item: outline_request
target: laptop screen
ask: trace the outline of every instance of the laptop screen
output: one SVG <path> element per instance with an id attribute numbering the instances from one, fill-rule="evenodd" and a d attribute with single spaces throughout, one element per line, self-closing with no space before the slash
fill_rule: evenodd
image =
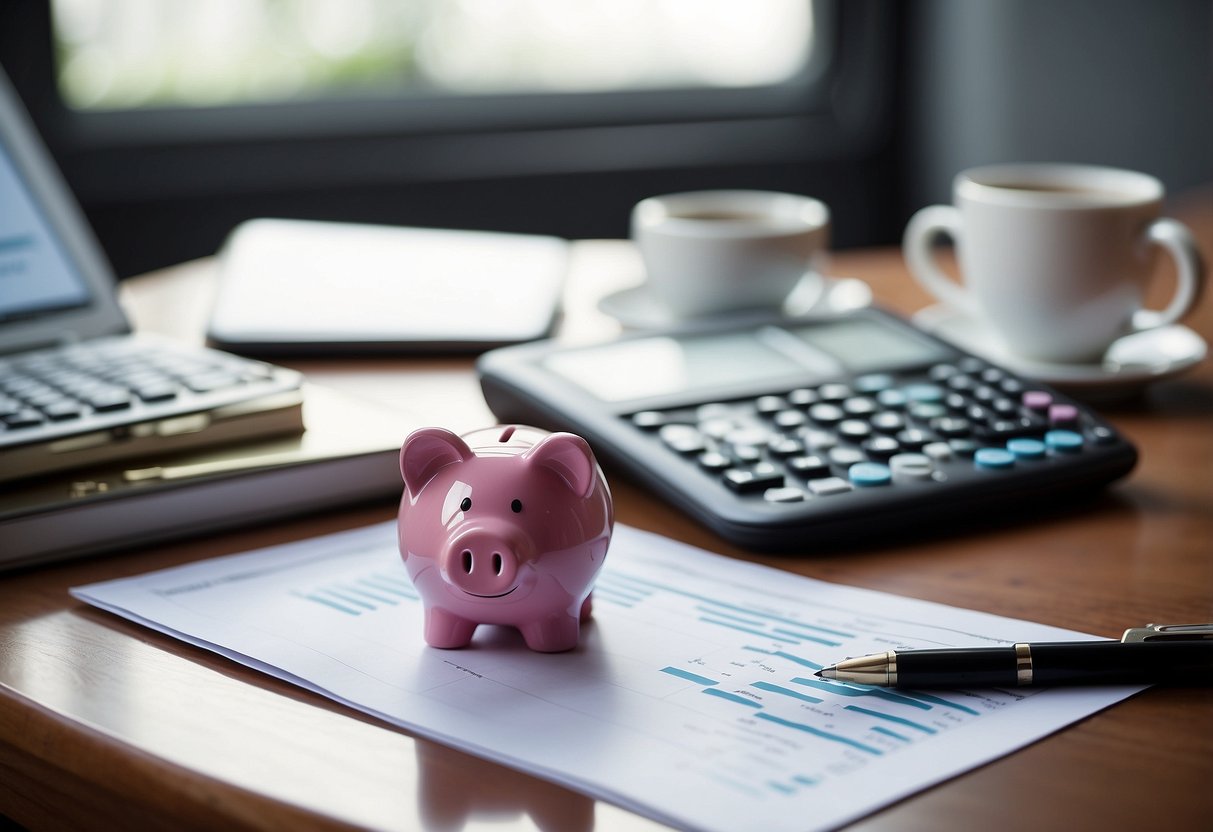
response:
<path id="1" fill-rule="evenodd" d="M 0 322 L 83 306 L 90 302 L 90 294 L 86 282 L 66 254 L 42 211 L 36 204 L 28 186 L 21 178 L 6 146 L 0 142 Z"/>

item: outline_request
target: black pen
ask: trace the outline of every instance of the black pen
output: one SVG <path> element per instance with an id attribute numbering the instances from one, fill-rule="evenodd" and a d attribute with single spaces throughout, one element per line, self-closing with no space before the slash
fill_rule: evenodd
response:
<path id="1" fill-rule="evenodd" d="M 1019 644 L 1009 646 L 892 651 L 840 661 L 815 673 L 823 679 L 900 688 L 975 687 L 1003 687 L 1086 684 L 1213 684 L 1213 624 L 1201 625 L 1155 625 L 1127 630 L 1122 641 L 1101 641 Z"/>

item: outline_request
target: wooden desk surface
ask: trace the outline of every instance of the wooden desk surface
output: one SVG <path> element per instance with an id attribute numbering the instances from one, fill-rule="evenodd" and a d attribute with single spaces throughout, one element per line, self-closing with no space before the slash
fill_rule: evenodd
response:
<path id="1" fill-rule="evenodd" d="M 0 813 L 32 827 L 124 828 L 363 827 L 410 829 L 638 830 L 658 826 L 621 809 L 408 735 L 301 690 L 77 603 L 66 594 L 69 587 L 389 519 L 395 507 L 380 505 L 0 577 Z M 1076 510 L 1042 513 L 1038 520 L 847 553 L 808 550 L 798 556 L 752 558 L 800 574 L 1116 637 L 1129 624 L 1213 622 L 1213 362 L 1158 384 L 1136 400 L 1100 409 L 1141 448 L 1142 460 L 1130 477 Z M 1213 693 L 1209 689 L 1152 689 L 1041 742 L 892 806 L 855 824 L 857 829 L 1210 828 L 1213 806 Z M 422 408 L 431 421 L 461 430 L 491 423 L 467 359 L 381 360 L 298 362 L 314 380 L 392 405 Z M 618 326 L 594 310 L 595 297 L 641 279 L 635 254 L 625 242 L 576 243 L 564 338 L 587 341 L 611 335 Z M 198 339 L 211 287 L 212 263 L 199 262 L 128 283 L 127 303 L 140 326 Z M 836 254 L 831 272 L 864 278 L 884 305 L 908 313 L 925 305 L 927 298 L 907 276 L 897 251 L 882 250 Z M 626 481 L 613 482 L 619 520 L 733 556 L 747 558 Z M 1202 223 L 1205 254 L 1213 264 L 1213 199 L 1191 204 Z M 1213 340 L 1213 300 L 1207 296 L 1187 323 Z"/>

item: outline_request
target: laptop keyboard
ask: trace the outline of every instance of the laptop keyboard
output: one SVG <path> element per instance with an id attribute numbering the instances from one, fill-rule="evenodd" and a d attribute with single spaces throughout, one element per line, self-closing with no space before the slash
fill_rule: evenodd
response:
<path id="1" fill-rule="evenodd" d="M 276 376 L 285 372 L 265 363 L 207 349 L 182 347 L 156 339 L 151 341 L 126 337 L 31 352 L 0 361 L 0 447 L 39 441 L 48 437 L 110 427 L 126 422 L 141 422 L 202 410 L 299 386 L 292 372 L 288 384 Z"/>

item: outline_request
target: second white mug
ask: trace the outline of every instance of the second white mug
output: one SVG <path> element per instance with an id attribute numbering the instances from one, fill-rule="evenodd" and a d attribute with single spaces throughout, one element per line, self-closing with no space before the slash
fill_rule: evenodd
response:
<path id="1" fill-rule="evenodd" d="M 1204 283 L 1204 268 L 1191 233 L 1180 222 L 1160 217 L 1164 189 L 1157 179 L 1142 173 L 1083 165 L 1010 164 L 975 168 L 958 174 L 954 181 L 954 205 L 925 207 L 912 217 L 903 237 L 903 250 L 912 275 L 946 305 L 985 323 L 1010 352 L 1038 361 L 1066 363 L 1097 362 L 1111 344 L 1122 335 L 1175 322 L 1192 308 Z M 1177 265 L 1177 287 L 1171 302 L 1159 313 L 1143 309 L 1144 294 L 1153 270 L 1158 246 L 1169 252 Z M 951 235 L 956 244 L 963 285 L 957 284 L 938 268 L 931 253 L 931 241 L 939 234 Z"/>

